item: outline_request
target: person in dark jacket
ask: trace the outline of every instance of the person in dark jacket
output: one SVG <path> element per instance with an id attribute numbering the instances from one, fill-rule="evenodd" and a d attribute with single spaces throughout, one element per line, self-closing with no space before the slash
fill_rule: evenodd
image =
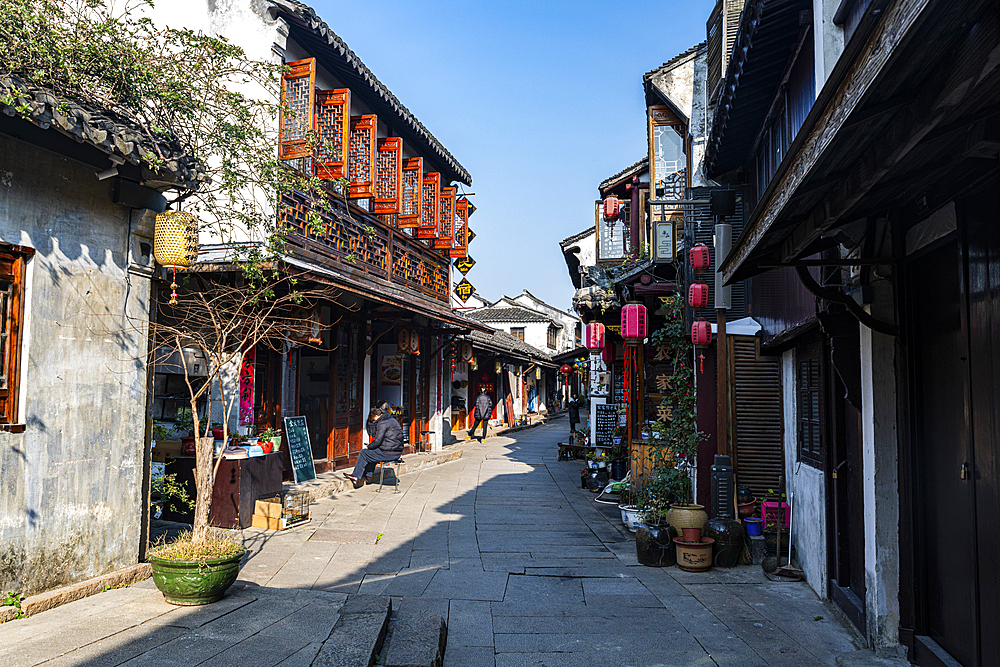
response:
<path id="1" fill-rule="evenodd" d="M 573 393 L 571 400 L 568 404 L 568 415 L 571 432 L 575 432 L 577 425 L 580 421 L 580 403 L 577 394 Z"/>
<path id="2" fill-rule="evenodd" d="M 371 476 L 378 462 L 396 460 L 402 455 L 403 447 L 403 432 L 398 422 L 390 415 L 377 408 L 373 408 L 369 414 L 369 422 L 374 422 L 373 436 L 367 447 L 359 452 L 356 465 L 353 473 L 344 473 L 344 476 L 352 482 L 356 489 L 364 484 L 364 478 Z"/>
<path id="3" fill-rule="evenodd" d="M 482 436 L 477 440 L 481 443 L 486 436 L 487 438 L 488 423 L 493 410 L 493 402 L 490 396 L 484 392 L 480 392 L 475 401 L 474 414 L 474 423 L 469 432 L 470 439 L 475 437 L 475 431 L 479 424 L 482 423 Z"/>
<path id="4" fill-rule="evenodd" d="M 369 442 L 374 441 L 376 420 L 372 419 L 373 411 L 370 411 L 365 427 L 369 438 Z M 381 410 L 383 414 L 390 414 L 390 407 L 388 401 L 382 400 L 375 405 L 375 408 Z"/>

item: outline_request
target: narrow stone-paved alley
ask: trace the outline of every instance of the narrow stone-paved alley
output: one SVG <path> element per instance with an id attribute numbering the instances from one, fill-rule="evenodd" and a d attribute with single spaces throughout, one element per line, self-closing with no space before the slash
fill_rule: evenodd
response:
<path id="1" fill-rule="evenodd" d="M 125 589 L 113 590 L 0 627 L 0 663 L 7 665 L 255 665 L 311 665 L 333 646 L 323 647 L 349 595 L 391 596 L 394 609 L 412 608 L 438 612 L 448 620 L 446 667 L 614 665 L 831 666 L 837 654 L 857 650 L 858 642 L 830 605 L 819 600 L 805 583 L 769 582 L 756 565 L 696 574 L 637 565 L 632 535 L 622 526 L 616 507 L 594 504 L 594 495 L 579 488 L 579 462 L 557 462 L 557 443 L 569 426 L 561 419 L 549 424 L 479 443 L 465 443 L 461 459 L 402 476 L 398 495 L 389 484 L 380 492 L 370 486 L 313 504 L 311 523 L 297 530 L 275 532 L 247 529 L 242 536 L 250 551 L 238 582 L 221 602 L 198 609 L 166 605 L 149 580 Z"/>

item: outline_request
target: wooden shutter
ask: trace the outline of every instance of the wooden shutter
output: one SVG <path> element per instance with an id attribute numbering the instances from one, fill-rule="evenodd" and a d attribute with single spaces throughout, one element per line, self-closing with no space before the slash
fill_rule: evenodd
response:
<path id="1" fill-rule="evenodd" d="M 288 63 L 282 78 L 281 96 L 282 106 L 279 122 L 279 157 L 284 160 L 311 157 L 312 151 L 308 141 L 308 132 L 313 128 L 314 88 L 316 66 L 314 57 Z"/>
<path id="2" fill-rule="evenodd" d="M 420 223 L 417 232 L 417 238 L 424 239 L 433 239 L 438 235 L 440 187 L 440 174 L 435 171 L 424 176 L 422 187 L 422 201 Z"/>
<path id="3" fill-rule="evenodd" d="M 758 355 L 756 337 L 744 336 L 729 336 L 731 367 L 734 390 L 733 405 L 737 484 L 750 486 L 757 499 L 770 495 L 769 489 L 777 490 L 784 466 L 783 445 L 783 409 L 779 358 Z"/>
<path id="4" fill-rule="evenodd" d="M 414 228 L 419 226 L 422 207 L 423 159 L 418 157 L 406 160 L 402 169 L 401 198 L 400 212 L 397 225 L 401 228 Z"/>
<path id="5" fill-rule="evenodd" d="M 22 296 L 24 257 L 18 253 L 0 250 L 0 424 L 13 424 L 17 418 L 18 383 L 20 376 L 20 348 L 21 344 Z"/>
<path id="6" fill-rule="evenodd" d="M 323 179 L 338 179 L 346 177 L 346 158 L 348 151 L 350 96 L 350 89 L 316 90 L 315 115 L 314 125 L 319 144 L 317 148 L 315 157 L 316 177 Z"/>
<path id="7" fill-rule="evenodd" d="M 438 234 L 434 242 L 434 249 L 450 250 L 454 233 L 455 215 L 455 187 L 443 187 L 440 189 Z"/>
<path id="8" fill-rule="evenodd" d="M 364 115 L 351 117 L 348 170 L 350 198 L 365 198 L 372 197 L 374 193 L 374 172 L 376 144 L 377 115 Z"/>
<path id="9" fill-rule="evenodd" d="M 468 225 L 469 203 L 465 197 L 459 197 L 455 203 L 455 227 L 453 240 L 451 249 L 449 253 L 451 258 L 463 258 L 468 256 Z"/>
<path id="10" fill-rule="evenodd" d="M 389 137 L 378 141 L 378 149 L 376 154 L 374 195 L 371 205 L 370 212 L 374 214 L 394 214 L 399 213 L 400 205 L 400 189 L 402 174 L 402 139 L 397 137 Z"/>

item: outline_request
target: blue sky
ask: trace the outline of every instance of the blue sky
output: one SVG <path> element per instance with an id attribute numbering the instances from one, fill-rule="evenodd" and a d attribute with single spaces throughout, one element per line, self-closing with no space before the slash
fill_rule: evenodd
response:
<path id="1" fill-rule="evenodd" d="M 558 307 L 569 309 L 573 289 L 557 242 L 592 225 L 598 183 L 646 154 L 642 74 L 705 39 L 705 24 L 715 0 L 667 0 L 655 3 L 608 1 L 603 2 L 370 0 L 359 2 L 311 0 L 318 14 L 473 175 L 472 199 L 478 209 L 469 226 L 478 234 L 469 251 L 477 263 L 467 277 L 483 297 L 515 296 L 525 289 Z"/>

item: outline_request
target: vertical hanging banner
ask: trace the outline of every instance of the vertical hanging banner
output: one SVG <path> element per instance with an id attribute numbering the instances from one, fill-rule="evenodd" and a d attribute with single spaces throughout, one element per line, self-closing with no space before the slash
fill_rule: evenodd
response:
<path id="1" fill-rule="evenodd" d="M 414 228 L 419 226 L 422 208 L 423 174 L 423 159 L 418 157 L 407 159 L 403 165 L 401 187 L 401 203 L 398 221 L 399 228 Z"/>
<path id="2" fill-rule="evenodd" d="M 241 426 L 254 424 L 255 378 L 255 348 L 249 348 L 243 352 L 240 372 L 239 405 L 239 417 L 238 422 Z"/>
<path id="3" fill-rule="evenodd" d="M 440 191 L 440 175 L 437 171 L 424 175 L 422 187 L 422 200 L 420 220 L 416 238 L 425 239 L 434 239 L 438 235 Z"/>
<path id="4" fill-rule="evenodd" d="M 318 142 L 315 158 L 316 176 L 322 179 L 339 179 L 345 177 L 348 151 L 350 97 L 350 89 L 316 90 L 314 127 Z"/>
<path id="5" fill-rule="evenodd" d="M 450 251 L 452 244 L 453 234 L 455 219 L 455 187 L 443 187 L 440 189 L 439 210 L 439 217 L 438 234 L 434 241 L 434 248 L 437 249 Z"/>
<path id="6" fill-rule="evenodd" d="M 348 175 L 350 183 L 349 190 L 349 198 L 365 198 L 372 197 L 374 193 L 374 178 L 377 118 L 374 114 L 351 117 L 351 129 L 350 133 Z"/>
<path id="7" fill-rule="evenodd" d="M 374 195 L 371 203 L 370 212 L 374 214 L 394 214 L 399 213 L 400 186 L 402 177 L 402 162 L 401 157 L 402 139 L 397 137 L 389 137 L 378 141 L 378 147 L 376 155 Z"/>
<path id="8" fill-rule="evenodd" d="M 454 233 L 451 247 L 449 254 L 451 258 L 463 258 L 468 256 L 468 222 L 470 207 L 470 203 L 465 197 L 461 197 L 455 200 L 455 212 Z"/>
<path id="9" fill-rule="evenodd" d="M 279 157 L 284 160 L 303 158 L 311 156 L 312 150 L 308 143 L 308 133 L 313 127 L 314 89 L 316 63 L 314 57 L 287 63 L 285 72 L 282 77 L 281 90 L 282 107 L 279 120 Z"/>

